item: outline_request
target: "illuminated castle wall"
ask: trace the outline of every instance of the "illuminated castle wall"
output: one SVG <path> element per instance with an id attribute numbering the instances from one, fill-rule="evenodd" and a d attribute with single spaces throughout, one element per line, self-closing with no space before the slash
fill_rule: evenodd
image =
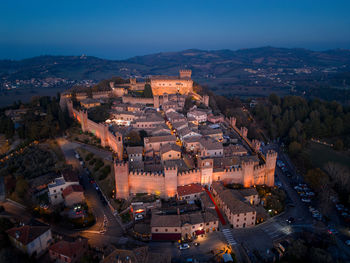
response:
<path id="1" fill-rule="evenodd" d="M 88 114 L 86 110 L 80 110 L 78 111 L 74 109 L 71 101 L 67 101 L 67 108 L 70 116 L 75 119 L 80 123 L 83 132 L 90 132 L 92 133 L 101 140 L 101 145 L 104 147 L 109 146 L 117 155 L 119 160 L 122 160 L 123 156 L 123 142 L 122 135 L 118 133 L 114 134 L 110 132 L 107 125 L 100 123 L 96 123 L 88 119 Z"/>
<path id="2" fill-rule="evenodd" d="M 177 77 L 165 76 L 152 76 L 150 80 L 150 83 L 152 90 L 153 95 L 156 96 L 162 95 L 165 93 L 170 94 L 174 94 L 178 93 L 183 94 L 188 94 L 192 92 L 193 92 L 193 81 L 191 78 L 192 71 L 190 70 L 180 70 L 179 72 L 179 76 Z"/>
<path id="3" fill-rule="evenodd" d="M 250 187 L 256 185 L 263 185 L 274 186 L 274 177 L 277 155 L 275 151 L 269 151 L 266 155 L 266 163 L 261 165 L 256 165 L 252 162 L 243 162 L 240 168 L 227 169 L 219 172 L 213 171 L 213 159 L 204 159 L 199 161 L 199 168 L 185 172 L 179 172 L 177 167 L 165 167 L 164 170 L 158 173 L 129 171 L 129 167 L 127 162 L 115 162 L 114 167 L 116 190 L 116 198 L 128 198 L 130 194 L 143 193 L 156 194 L 165 198 L 175 196 L 178 186 L 194 183 L 210 186 L 213 181 L 222 181 L 225 183 L 236 183 L 243 184 L 244 187 Z"/>

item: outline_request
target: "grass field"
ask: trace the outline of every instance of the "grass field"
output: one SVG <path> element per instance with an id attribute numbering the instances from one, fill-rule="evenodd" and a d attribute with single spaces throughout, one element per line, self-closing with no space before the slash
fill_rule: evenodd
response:
<path id="1" fill-rule="evenodd" d="M 316 167 L 323 168 L 326 163 L 329 162 L 333 162 L 341 164 L 350 167 L 350 156 L 341 152 L 336 151 L 331 148 L 331 147 L 312 142 L 310 142 L 308 146 L 305 150 L 306 153 L 310 156 L 312 164 Z"/>

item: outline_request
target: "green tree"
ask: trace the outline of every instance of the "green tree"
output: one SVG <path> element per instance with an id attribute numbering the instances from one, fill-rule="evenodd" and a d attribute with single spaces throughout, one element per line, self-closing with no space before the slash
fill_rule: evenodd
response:
<path id="1" fill-rule="evenodd" d="M 297 130 L 293 127 L 292 127 L 289 132 L 289 137 L 290 141 L 295 141 L 297 139 L 298 135 Z"/>
<path id="2" fill-rule="evenodd" d="M 344 147 L 343 141 L 341 139 L 337 139 L 334 145 L 334 149 L 338 151 L 342 151 Z"/>
<path id="3" fill-rule="evenodd" d="M 147 98 L 153 98 L 153 95 L 151 85 L 147 83 L 146 85 L 145 83 L 144 92 L 144 97 Z"/>
<path id="4" fill-rule="evenodd" d="M 127 140 L 129 144 L 129 145 L 134 146 L 141 145 L 142 143 L 141 138 L 138 132 L 134 131 L 130 131 L 132 132 L 129 132 L 127 136 Z"/>
<path id="5" fill-rule="evenodd" d="M 27 192 L 29 188 L 28 182 L 22 177 L 19 177 L 16 182 L 15 192 L 18 197 L 23 198 Z"/>
<path id="6" fill-rule="evenodd" d="M 302 148 L 301 144 L 295 141 L 294 140 L 291 144 L 290 142 L 289 149 L 289 153 L 293 156 L 297 155 L 301 150 Z"/>
<path id="7" fill-rule="evenodd" d="M 281 100 L 279 96 L 277 94 L 273 93 L 271 93 L 269 97 L 269 101 L 274 105 L 279 105 L 281 104 Z"/>

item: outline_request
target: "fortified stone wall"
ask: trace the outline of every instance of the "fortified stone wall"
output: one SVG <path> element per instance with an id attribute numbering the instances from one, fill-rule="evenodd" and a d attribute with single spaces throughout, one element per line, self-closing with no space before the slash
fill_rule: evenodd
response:
<path id="1" fill-rule="evenodd" d="M 155 194 L 159 195 L 163 197 L 166 197 L 165 186 L 165 178 L 163 173 L 155 173 L 139 172 L 135 172 L 131 171 L 129 174 L 129 190 L 131 194 L 142 193 Z M 117 187 L 117 193 L 118 191 L 118 185 Z"/>
<path id="2" fill-rule="evenodd" d="M 133 97 L 127 96 L 123 96 L 122 98 L 122 102 L 126 104 L 126 103 L 135 104 L 152 104 L 153 106 L 154 102 L 154 99 L 152 98 Z"/>
<path id="3" fill-rule="evenodd" d="M 192 170 L 184 172 L 178 174 L 178 186 L 191 184 L 194 183 L 200 183 L 201 179 L 201 172 L 199 169 L 195 169 L 193 170 Z"/>
<path id="4" fill-rule="evenodd" d="M 243 176 L 242 169 L 240 168 L 233 168 L 229 169 L 225 169 L 224 171 L 214 172 L 213 173 L 213 181 L 222 181 L 225 183 L 234 183 L 241 184 L 243 181 Z"/>
<path id="5" fill-rule="evenodd" d="M 107 125 L 102 123 L 96 123 L 88 119 L 87 111 L 83 110 L 78 111 L 74 109 L 71 101 L 67 103 L 67 107 L 70 116 L 78 120 L 81 126 L 83 132 L 90 132 L 92 133 L 101 140 L 101 145 L 104 147 L 109 146 L 117 155 L 119 160 L 122 160 L 123 156 L 123 144 L 122 135 L 118 133 L 114 135 L 114 134 L 110 132 Z"/>

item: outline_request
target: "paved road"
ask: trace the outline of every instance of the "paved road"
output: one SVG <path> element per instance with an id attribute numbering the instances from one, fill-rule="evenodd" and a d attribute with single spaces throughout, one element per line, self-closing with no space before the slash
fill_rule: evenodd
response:
<path id="1" fill-rule="evenodd" d="M 81 148 L 85 149 L 106 160 L 111 161 L 113 160 L 112 153 L 109 151 L 102 149 L 89 145 L 81 143 L 68 141 L 67 139 L 63 138 L 58 138 L 57 141 L 66 156 L 66 153 L 69 158 L 70 159 L 66 161 L 70 161 L 73 156 L 73 160 L 75 159 L 74 156 L 74 150 L 80 147 Z"/>
<path id="2" fill-rule="evenodd" d="M 75 143 L 62 138 L 58 140 L 60 146 L 65 156 L 67 162 L 80 171 L 82 180 L 81 181 L 84 188 L 84 192 L 88 206 L 92 209 L 96 219 L 96 224 L 87 230 L 79 232 L 83 236 L 89 238 L 89 242 L 95 246 L 102 247 L 103 245 L 107 245 L 111 242 L 118 242 L 120 237 L 123 235 L 123 229 L 113 214 L 109 206 L 103 204 L 101 197 L 94 185 L 90 183 L 87 173 L 81 166 L 79 162 L 75 157 L 75 149 L 79 147 L 87 149 L 102 158 L 108 159 L 112 159 L 112 154 L 107 151 L 101 150 L 92 146 Z M 104 233 L 99 233 L 103 230 Z"/>
<path id="3" fill-rule="evenodd" d="M 199 236 L 196 240 L 196 242 L 200 243 L 200 246 L 196 247 L 193 245 L 190 246 L 190 249 L 184 250 L 179 250 L 176 242 L 173 243 L 169 242 L 152 242 L 148 243 L 150 250 L 155 252 L 171 254 L 173 262 L 185 262 L 186 259 L 190 258 L 194 258 L 202 262 L 208 262 L 214 255 L 210 252 L 213 250 L 223 250 L 228 247 L 225 239 L 220 230 L 215 232 L 209 233 L 203 237 Z"/>
<path id="4" fill-rule="evenodd" d="M 301 202 L 300 198 L 296 192 L 293 187 L 293 183 L 304 183 L 303 179 L 298 173 L 295 167 L 291 161 L 288 155 L 283 152 L 277 144 L 270 144 L 262 148 L 265 152 L 269 149 L 273 149 L 278 152 L 278 158 L 282 160 L 286 165 L 293 177 L 289 178 L 277 167 L 276 168 L 277 175 L 279 180 L 293 202 L 296 206 L 295 208 L 291 209 L 292 213 L 290 215 L 297 219 L 298 219 L 297 226 L 293 227 L 294 231 L 300 231 L 302 225 L 303 226 L 314 231 L 319 231 L 323 232 L 327 231 L 327 226 L 322 222 L 317 221 L 312 218 L 311 214 L 308 210 L 308 206 L 311 204 L 305 204 Z M 350 233 L 346 233 L 346 231 L 342 231 L 344 232 L 334 236 L 338 247 L 343 252 L 338 256 L 344 260 L 350 260 L 350 248 L 344 244 L 345 240 L 350 239 Z M 335 225 L 341 230 L 345 229 L 342 225 L 338 215 L 334 208 L 332 209 L 334 210 L 331 214 L 331 223 Z M 319 204 L 313 200 L 312 205 L 317 208 Z"/>

